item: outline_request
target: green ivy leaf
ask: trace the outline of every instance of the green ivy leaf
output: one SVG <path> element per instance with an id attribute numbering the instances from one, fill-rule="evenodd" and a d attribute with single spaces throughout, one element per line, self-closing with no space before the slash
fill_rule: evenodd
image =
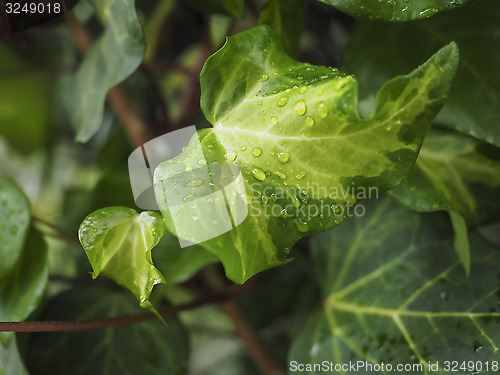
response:
<path id="1" fill-rule="evenodd" d="M 159 214 L 152 212 L 143 212 L 139 214 L 134 209 L 123 207 L 109 207 L 93 212 L 82 223 L 79 230 L 79 238 L 93 269 L 93 278 L 102 275 L 112 279 L 122 286 L 130 290 L 140 302 L 141 306 L 155 311 L 149 300 L 153 287 L 157 284 L 164 282 L 162 274 L 154 267 L 151 256 L 151 249 L 155 247 L 162 237 L 166 229 L 163 220 Z"/>
<path id="2" fill-rule="evenodd" d="M 467 276 L 470 274 L 470 246 L 468 236 L 468 229 L 464 218 L 460 214 L 453 211 L 449 211 L 450 218 L 451 220 L 455 235 L 454 246 L 459 258 L 463 265 Z"/>
<path id="3" fill-rule="evenodd" d="M 16 339 L 14 337 L 6 348 L 0 346 L 0 375 L 29 375 L 26 369 L 17 347 Z"/>
<path id="4" fill-rule="evenodd" d="M 25 242 L 20 258 L 14 268 L 9 274 L 9 278 L 0 284 L 0 321 L 17 322 L 22 321 L 28 317 L 38 306 L 42 300 L 47 283 L 49 270 L 47 245 L 39 232 L 32 228 Z M 8 345 L 12 337 L 13 333 L 9 332 L 2 332 L 0 335 L 0 341 L 4 346 Z"/>
<path id="5" fill-rule="evenodd" d="M 48 91 L 49 84 L 43 76 L 30 70 L 30 66 L 4 43 L 0 43 L 0 134 L 13 146 L 22 152 L 29 152 L 42 145 L 45 140 L 49 123 L 50 105 Z"/>
<path id="6" fill-rule="evenodd" d="M 286 51 L 291 57 L 296 57 L 298 53 L 300 45 L 300 41 L 306 13 L 307 0 L 268 0 L 262 8 L 259 19 L 259 24 L 271 26 L 280 38 Z"/>
<path id="7" fill-rule="evenodd" d="M 71 121 L 77 132 L 77 141 L 86 142 L 97 132 L 102 123 L 104 106 L 107 92 L 112 88 L 124 80 L 135 71 L 142 61 L 145 51 L 145 42 L 142 27 L 135 12 L 135 0 L 108 0 L 98 1 L 93 1 L 98 16 L 104 27 L 104 31 L 100 38 L 94 43 L 86 54 L 84 60 L 72 82 L 68 87 L 66 108 Z"/>
<path id="8" fill-rule="evenodd" d="M 388 78 L 409 71 L 416 61 L 425 58 L 429 52 L 449 41 L 456 41 L 461 52 L 461 63 L 453 86 L 446 104 L 436 119 L 436 123 L 459 131 L 500 147 L 500 132 L 497 127 L 500 120 L 500 77 L 497 70 L 500 65 L 500 49 L 496 48 L 500 43 L 500 36 L 497 31 L 500 20 L 500 8 L 497 0 L 482 0 L 461 9 L 443 14 L 426 21 L 401 24 L 390 24 L 365 21 L 358 23 L 354 30 L 345 54 L 345 66 L 347 71 L 354 73 L 359 80 L 364 101 L 373 102 L 374 94 L 379 86 Z M 369 62 L 365 56 L 370 56 Z"/>
<path id="9" fill-rule="evenodd" d="M 31 217 L 30 202 L 21 189 L 10 179 L 4 176 L 0 175 L 0 275 L 0 281 L 5 280 L 16 264 L 21 256 Z"/>
<path id="10" fill-rule="evenodd" d="M 245 5 L 243 0 L 184 0 L 189 6 L 201 12 L 211 13 L 218 14 L 222 14 L 232 16 L 243 19 L 245 14 Z"/>
<path id="11" fill-rule="evenodd" d="M 90 331 L 50 333 L 37 333 L 30 336 L 26 355 L 28 368 L 32 374 L 43 375 L 66 375 L 70 373 L 76 375 L 115 375 L 134 374 L 149 375 L 166 374 L 179 375 L 186 374 L 189 350 L 187 332 L 177 317 L 171 316 L 165 318 L 167 325 L 157 321 L 148 321 L 126 326 Z M 49 303 L 41 318 L 50 321 L 98 319 L 138 313 L 137 303 L 128 292 L 94 286 L 74 288 L 62 293 Z"/>
<path id="12" fill-rule="evenodd" d="M 355 17 L 363 17 L 372 19 L 397 22 L 428 18 L 439 12 L 448 10 L 460 7 L 474 0 L 403 0 L 389 0 L 385 1 L 369 0 L 319 0 L 336 8 L 341 11 Z"/>
<path id="13" fill-rule="evenodd" d="M 433 131 L 427 136 L 415 166 L 411 173 L 396 189 L 392 190 L 389 194 L 405 207 L 421 212 L 428 212 L 442 210 L 448 210 L 455 211 L 465 218 L 469 227 L 473 227 L 500 220 L 500 202 L 498 198 L 500 191 L 500 150 L 470 137 L 455 133 L 440 131 Z"/>
<path id="14" fill-rule="evenodd" d="M 356 110 L 357 81 L 335 69 L 296 62 L 285 53 L 273 31 L 268 26 L 261 26 L 230 38 L 221 50 L 209 58 L 201 74 L 202 97 L 201 106 L 206 117 L 215 127 L 200 131 L 181 155 L 160 165 L 155 171 L 156 197 L 170 231 L 176 233 L 167 200 L 188 200 L 187 206 L 177 205 L 176 209 L 190 210 L 190 219 L 197 219 L 198 227 L 190 233 L 183 232 L 181 238 L 197 244 L 197 232 L 208 233 L 212 221 L 223 217 L 214 213 L 207 218 L 206 206 L 194 202 L 195 198 L 206 195 L 213 185 L 190 183 L 189 179 L 210 181 L 209 170 L 213 163 L 234 163 L 241 171 L 244 179 L 246 200 L 250 207 L 250 215 L 234 229 L 202 244 L 220 258 L 230 279 L 240 284 L 262 270 L 285 263 L 285 258 L 293 244 L 302 237 L 334 227 L 346 218 L 348 206 L 376 191 L 381 192 L 395 187 L 409 172 L 414 163 L 424 137 L 432 120 L 443 104 L 458 62 L 458 51 L 454 44 L 445 47 L 422 66 L 406 76 L 397 77 L 386 83 L 379 93 L 375 111 L 365 118 L 360 118 Z M 221 201 L 219 214 L 227 214 L 225 203 Z M 173 175 L 183 173 L 181 184 Z M 208 161 L 207 167 L 199 167 Z"/>
<path id="15" fill-rule="evenodd" d="M 320 363 L 325 360 L 339 364 L 359 361 L 392 364 L 422 363 L 424 369 L 415 373 L 449 374 L 442 365 L 438 371 L 428 369 L 429 363 L 466 359 L 468 361 L 498 361 L 498 348 L 500 344 L 498 290 L 498 268 L 500 253 L 475 234 L 471 235 L 472 260 L 469 279 L 465 276 L 453 253 L 453 229 L 442 213 L 419 214 L 403 209 L 386 199 L 380 202 L 373 201 L 367 202 L 367 216 L 353 219 L 334 232 L 329 232 L 316 236 L 312 242 L 312 254 L 323 291 L 324 304 L 306 323 L 297 337 L 288 360 L 304 363 Z M 482 373 L 494 373 L 483 368 Z M 319 373 L 310 370 L 309 374 Z"/>

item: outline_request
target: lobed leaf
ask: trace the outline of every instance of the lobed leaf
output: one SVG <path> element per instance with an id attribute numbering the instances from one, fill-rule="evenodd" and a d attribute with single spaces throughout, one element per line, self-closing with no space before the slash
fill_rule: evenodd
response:
<path id="1" fill-rule="evenodd" d="M 166 374 L 179 375 L 187 373 L 189 347 L 186 329 L 176 316 L 166 317 L 167 325 L 157 321 L 148 321 L 126 326 L 99 330 L 50 333 L 39 333 L 30 335 L 30 342 L 27 353 L 27 364 L 32 375 L 65 375 L 69 374 L 82 375 L 90 374 L 103 375 L 143 374 L 147 375 Z M 74 288 L 64 292 L 49 302 L 42 315 L 42 320 L 75 320 L 113 318 L 120 315 L 138 314 L 137 303 L 127 292 L 94 286 Z"/>
<path id="2" fill-rule="evenodd" d="M 397 22 L 429 18 L 439 12 L 448 10 L 460 7 L 475 0 L 386 0 L 382 1 L 378 0 L 319 0 L 336 8 L 341 11 L 355 17 L 362 17 L 379 20 Z"/>
<path id="3" fill-rule="evenodd" d="M 345 64 L 346 70 L 356 75 L 360 82 L 363 101 L 372 102 L 377 88 L 388 78 L 405 72 L 412 68 L 415 62 L 427 57 L 429 52 L 450 41 L 455 41 L 461 50 L 461 61 L 456 78 L 445 106 L 436 119 L 436 123 L 472 136 L 500 148 L 500 132 L 497 127 L 500 122 L 500 76 L 497 71 L 500 64 L 500 35 L 497 30 L 500 19 L 500 8 L 497 0 L 482 0 L 463 8 L 420 22 L 401 24 L 376 23 L 367 21 L 358 23 L 355 27 L 345 53 Z"/>
<path id="4" fill-rule="evenodd" d="M 334 227 L 346 218 L 348 209 L 358 200 L 395 187 L 410 171 L 432 120 L 443 104 L 458 62 L 458 52 L 454 43 L 445 47 L 419 68 L 408 75 L 395 78 L 386 83 L 378 94 L 375 112 L 364 118 L 360 117 L 356 109 L 357 83 L 355 79 L 335 69 L 296 62 L 286 54 L 273 31 L 264 25 L 229 38 L 225 46 L 208 60 L 201 74 L 202 97 L 201 106 L 207 120 L 213 124 L 213 128 L 200 131 L 183 153 L 176 158 L 159 165 L 155 172 L 156 198 L 170 231 L 177 233 L 168 200 L 188 202 L 185 207 L 199 226 L 181 234 L 184 240 L 198 243 L 199 231 L 208 233 L 211 222 L 221 218 L 216 212 L 207 216 L 204 206 L 197 205 L 196 199 L 214 192 L 210 170 L 216 162 L 236 165 L 241 172 L 245 187 L 243 194 L 250 209 L 250 214 L 240 225 L 220 236 L 203 242 L 204 246 L 220 258 L 230 279 L 241 283 L 262 270 L 285 263 L 290 247 L 302 237 Z M 222 200 L 219 215 L 227 214 L 226 206 Z M 201 178 L 202 182 L 194 186 L 188 180 Z M 175 209 L 178 215 L 183 206 L 179 204 Z"/>
<path id="5" fill-rule="evenodd" d="M 32 227 L 27 237 L 20 258 L 7 279 L 0 284 L 0 321 L 13 322 L 19 322 L 25 320 L 39 305 L 43 298 L 47 284 L 49 271 L 48 254 L 48 248 L 41 234 Z M 13 332 L 2 332 L 0 335 L 0 341 L 4 346 L 8 346 L 13 335 Z"/>
<path id="6" fill-rule="evenodd" d="M 297 337 L 288 360 L 304 363 L 320 363 L 324 360 L 340 363 L 363 361 L 373 364 L 392 364 L 395 372 L 395 364 L 422 364 L 422 369 L 406 373 L 447 374 L 443 361 L 498 361 L 498 347 L 500 343 L 498 291 L 498 265 L 500 261 L 500 253 L 476 234 L 471 234 L 471 269 L 469 279 L 464 275 L 453 253 L 453 229 L 442 213 L 428 214 L 417 214 L 399 207 L 387 199 L 380 202 L 371 201 L 366 203 L 366 215 L 351 220 L 336 231 L 316 236 L 312 242 L 312 254 L 323 292 L 323 306 L 310 317 Z M 492 374 L 491 368 L 467 369 L 477 373 Z M 439 371 L 429 367 L 437 361 L 441 363 Z M 385 375 L 391 372 L 381 371 Z"/>
<path id="7" fill-rule="evenodd" d="M 150 250 L 156 246 L 165 232 L 165 225 L 160 215 L 153 212 L 143 212 L 139 214 L 134 209 L 123 207 L 109 207 L 93 212 L 82 223 L 79 230 L 79 238 L 93 269 L 93 278 L 102 275 L 112 279 L 122 286 L 130 290 L 140 302 L 141 306 L 155 311 L 149 300 L 153 287 L 157 284 L 164 282 L 163 276 L 153 265 Z"/>
<path id="8" fill-rule="evenodd" d="M 22 190 L 18 187 L 16 183 L 6 176 L 0 175 L 0 260 L 0 281 L 4 281 L 9 275 L 21 257 L 31 218 L 30 202 Z"/>
<path id="9" fill-rule="evenodd" d="M 105 100 L 108 91 L 124 80 L 135 71 L 142 61 L 145 51 L 145 42 L 142 28 L 135 10 L 135 0 L 106 0 L 98 1 L 93 1 L 98 16 L 104 27 L 104 32 L 96 42 L 91 46 L 68 89 L 66 106 L 68 114 L 73 125 L 77 132 L 77 142 L 87 142 L 99 129 L 102 123 Z"/>

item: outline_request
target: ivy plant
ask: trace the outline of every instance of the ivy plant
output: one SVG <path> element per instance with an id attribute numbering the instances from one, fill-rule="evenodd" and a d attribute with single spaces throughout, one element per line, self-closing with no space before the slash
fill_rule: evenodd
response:
<path id="1" fill-rule="evenodd" d="M 0 375 L 85 374 L 286 374 L 354 373 L 493 374 L 499 373 L 499 271 L 500 179 L 499 82 L 500 11 L 496 0 L 364 0 L 156 0 L 148 2 L 81 0 L 65 18 L 18 33 L 0 24 L 0 213 Z M 145 157 L 139 182 L 130 156 L 138 154 Z M 191 130 L 190 141 L 161 143 Z M 147 195 L 157 210 L 142 211 L 142 198 Z M 135 183 L 145 187 L 139 200 Z"/>

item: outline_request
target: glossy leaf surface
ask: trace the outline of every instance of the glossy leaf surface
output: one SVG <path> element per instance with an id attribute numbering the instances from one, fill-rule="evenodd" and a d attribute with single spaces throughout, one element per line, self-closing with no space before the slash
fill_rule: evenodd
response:
<path id="1" fill-rule="evenodd" d="M 397 77 L 385 84 L 378 94 L 375 112 L 361 119 L 356 109 L 357 83 L 355 79 L 335 69 L 296 62 L 287 55 L 270 28 L 261 26 L 228 39 L 225 46 L 208 60 L 201 74 L 202 94 L 201 105 L 207 120 L 213 124 L 213 128 L 200 131 L 181 155 L 160 165 L 155 172 L 156 198 L 170 230 L 176 234 L 167 200 L 176 191 L 175 201 L 189 201 L 194 219 L 200 224 L 185 239 L 196 243 L 196 233 L 210 224 L 214 217 L 206 218 L 204 208 L 193 203 L 196 197 L 207 195 L 213 185 L 207 184 L 211 177 L 207 174 L 197 185 L 176 179 L 183 173 L 182 179 L 197 178 L 215 163 L 229 163 L 238 166 L 244 180 L 246 199 L 249 206 L 249 216 L 235 229 L 202 243 L 220 258 L 230 279 L 241 283 L 259 271 L 284 263 L 291 246 L 302 237 L 334 227 L 345 219 L 348 207 L 358 200 L 394 187 L 409 173 L 432 120 L 443 104 L 458 62 L 458 52 L 454 43 L 445 47 L 422 66 L 406 76 Z M 227 210 L 221 202 L 221 214 Z"/>
<path id="2" fill-rule="evenodd" d="M 445 370 L 444 361 L 498 361 L 498 346 L 500 342 L 500 333 L 497 328 L 500 315 L 498 300 L 498 268 L 500 253 L 475 234 L 471 235 L 471 269 L 469 278 L 466 277 L 453 251 L 453 229 L 443 213 L 417 214 L 404 209 L 387 199 L 380 202 L 368 201 L 366 216 L 351 220 L 335 231 L 319 235 L 312 240 L 313 256 L 323 290 L 323 305 L 306 323 L 297 338 L 288 360 L 304 363 L 319 363 L 324 360 L 340 363 L 364 361 L 374 364 L 422 364 L 422 369 L 404 373 L 450 374 L 451 370 Z M 430 371 L 429 363 L 440 361 L 439 370 Z M 494 370 L 483 367 L 479 373 L 494 374 Z M 319 373 L 310 370 L 309 374 Z"/>
<path id="3" fill-rule="evenodd" d="M 164 223 L 160 215 L 152 212 L 137 213 L 134 209 L 123 207 L 109 207 L 97 211 L 89 215 L 80 226 L 79 237 L 93 270 L 93 278 L 102 275 L 112 279 L 122 286 L 130 290 L 140 302 L 142 307 L 153 308 L 148 300 L 154 285 L 164 282 L 162 274 L 153 266 L 150 250 L 160 241 L 165 230 Z"/>
<path id="4" fill-rule="evenodd" d="M 362 17 L 379 20 L 397 22 L 428 18 L 439 12 L 457 8 L 474 0 L 386 0 L 382 1 L 376 0 L 319 0 L 334 7 L 354 17 Z"/>
<path id="5" fill-rule="evenodd" d="M 21 256 L 31 217 L 30 204 L 27 197 L 14 181 L 7 177 L 0 175 L 0 277 L 0 281 L 5 280 Z"/>
<path id="6" fill-rule="evenodd" d="M 102 1 L 94 1 L 96 11 L 104 27 L 104 31 L 87 52 L 83 61 L 70 86 L 71 94 L 68 94 L 67 109 L 71 121 L 77 132 L 77 141 L 86 142 L 98 131 L 102 123 L 105 100 L 107 93 L 110 89 L 124 80 L 137 69 L 143 58 L 145 51 L 145 44 L 143 30 L 136 13 L 134 0 L 106 0 Z"/>
<path id="7" fill-rule="evenodd" d="M 447 42 L 454 41 L 458 44 L 461 53 L 460 64 L 455 81 L 446 104 L 437 117 L 436 123 L 459 131 L 500 147 L 500 132 L 497 127 L 500 122 L 500 76 L 497 71 L 500 64 L 500 35 L 497 30 L 500 19 L 500 8 L 497 0 L 481 0 L 456 11 L 444 13 L 425 21 L 402 24 L 391 24 L 367 21 L 358 23 L 354 30 L 345 54 L 345 67 L 348 72 L 354 73 L 359 80 L 363 101 L 373 102 L 375 92 L 389 77 L 406 72 L 413 67 L 415 61 L 425 58 L 430 52 Z"/>

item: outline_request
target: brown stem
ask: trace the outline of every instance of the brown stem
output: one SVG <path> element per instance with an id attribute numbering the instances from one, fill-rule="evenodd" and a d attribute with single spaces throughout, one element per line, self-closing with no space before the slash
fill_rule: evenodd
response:
<path id="1" fill-rule="evenodd" d="M 121 121 L 126 132 L 135 147 L 139 147 L 152 138 L 148 126 L 138 113 L 122 88 L 118 85 L 109 90 L 107 97 L 109 102 L 115 111 L 118 117 Z M 92 39 L 83 27 L 73 15 L 70 13 L 66 15 L 70 31 L 73 36 L 78 47 L 83 55 L 87 52 L 92 43 Z"/>
<path id="2" fill-rule="evenodd" d="M 152 320 L 157 316 L 150 312 L 145 312 L 136 314 L 110 318 L 74 321 L 45 321 L 23 322 L 0 322 L 0 332 L 51 332 L 92 330 L 129 325 L 135 323 Z M 245 291 L 249 285 L 240 285 L 242 286 L 232 287 L 188 303 L 165 307 L 158 310 L 159 314 L 163 316 L 172 315 L 184 311 L 195 309 L 203 306 L 222 302 L 234 298 Z"/>
<path id="3" fill-rule="evenodd" d="M 284 375 L 285 371 L 277 364 L 265 349 L 265 345 L 260 339 L 249 324 L 237 306 L 233 301 L 226 301 L 221 303 L 221 307 L 226 314 L 231 320 L 237 335 L 239 336 L 257 367 L 265 375 Z M 208 267 L 203 274 L 205 280 L 214 290 L 220 290 L 223 286 L 223 282 L 213 267 Z M 252 282 L 251 278 L 247 283 Z"/>
<path id="4" fill-rule="evenodd" d="M 49 229 L 49 231 L 42 231 L 45 235 L 62 240 L 68 242 L 78 245 L 81 245 L 77 238 L 64 232 L 53 224 L 47 221 L 36 216 L 32 215 L 32 220 L 45 227 Z"/>

